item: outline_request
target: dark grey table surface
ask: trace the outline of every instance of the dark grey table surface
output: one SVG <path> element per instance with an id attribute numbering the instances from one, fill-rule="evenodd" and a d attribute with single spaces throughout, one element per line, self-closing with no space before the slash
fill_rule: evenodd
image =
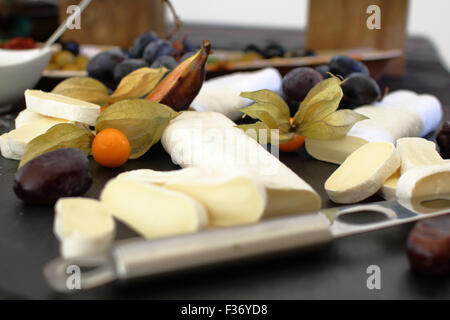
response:
<path id="1" fill-rule="evenodd" d="M 55 293 L 46 285 L 42 272 L 44 265 L 58 254 L 58 243 L 52 232 L 53 210 L 50 206 L 33 207 L 25 205 L 15 197 L 12 188 L 13 177 L 17 168 L 17 162 L 0 157 L 0 298 L 61 299 L 128 299 L 132 298 L 169 299 L 312 299 L 345 298 L 360 299 L 371 298 L 382 299 L 450 298 L 450 278 L 428 278 L 414 274 L 410 271 L 405 252 L 405 243 L 412 224 L 408 224 L 370 233 L 339 239 L 329 246 L 313 252 L 305 253 L 300 252 L 281 257 L 267 257 L 255 262 L 238 263 L 230 266 L 213 268 L 161 278 L 147 279 L 138 282 L 113 284 L 92 290 L 68 295 Z M 387 78 L 381 80 L 382 87 L 389 86 L 391 90 L 403 88 L 436 95 L 445 106 L 450 106 L 450 75 L 441 65 L 433 47 L 426 39 L 413 38 L 408 41 L 407 74 L 401 79 Z M 94 184 L 86 196 L 96 197 L 107 180 L 122 171 L 145 167 L 161 170 L 167 170 L 176 168 L 160 145 L 156 145 L 144 157 L 127 163 L 124 167 L 114 170 L 102 168 L 92 161 L 90 169 L 94 177 Z M 315 188 L 324 200 L 324 206 L 332 206 L 323 189 L 323 182 L 337 166 L 313 160 L 302 150 L 291 154 L 281 154 L 281 160 Z M 298 42 L 298 32 L 276 31 L 241 30 L 242 39 L 224 40 L 224 34 L 235 34 L 232 28 L 208 28 L 208 37 L 213 41 L 217 40 L 221 47 L 244 47 L 246 38 L 261 43 L 265 42 L 268 35 L 289 46 L 295 46 Z M 381 269 L 381 290 L 369 290 L 366 285 L 367 276 L 366 270 L 369 265 L 378 265 Z M 11 130 L 15 113 L 0 115 L 0 133 Z M 122 239 L 135 236 L 134 232 L 119 224 L 117 238 Z M 203 37 L 204 28 L 196 26 L 190 29 L 194 41 Z M 445 107 L 446 120 L 450 120 L 450 109 Z M 381 200 L 375 196 L 370 201 Z M 45 87 L 44 82 L 37 86 Z"/>

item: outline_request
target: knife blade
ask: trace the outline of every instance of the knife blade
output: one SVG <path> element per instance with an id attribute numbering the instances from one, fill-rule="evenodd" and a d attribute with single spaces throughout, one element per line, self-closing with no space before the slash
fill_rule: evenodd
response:
<path id="1" fill-rule="evenodd" d="M 154 240 L 134 239 L 117 242 L 108 255 L 101 257 L 78 259 L 68 259 L 58 258 L 48 263 L 44 269 L 44 274 L 50 286 L 55 290 L 66 292 L 71 291 L 66 287 L 67 269 L 70 265 L 97 267 L 90 271 L 84 272 L 81 277 L 81 289 L 88 289 L 102 285 L 112 281 L 159 275 L 199 267 L 290 250 L 297 250 L 321 245 L 338 238 L 381 229 L 405 223 L 450 213 L 450 195 L 434 200 L 420 199 L 395 201 L 387 201 L 325 209 L 318 212 L 264 220 L 256 224 L 234 227 L 207 230 L 197 233 Z"/>

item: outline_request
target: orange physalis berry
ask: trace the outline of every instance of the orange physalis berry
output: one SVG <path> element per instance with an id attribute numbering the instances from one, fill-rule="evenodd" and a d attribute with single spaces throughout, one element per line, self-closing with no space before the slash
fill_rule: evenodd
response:
<path id="1" fill-rule="evenodd" d="M 129 141 L 124 133 L 119 130 L 112 128 L 107 128 L 99 132 L 94 139 L 92 145 L 92 153 L 94 158 L 96 162 L 103 166 L 112 168 L 121 166 L 128 160 L 130 153 L 130 145 Z"/>

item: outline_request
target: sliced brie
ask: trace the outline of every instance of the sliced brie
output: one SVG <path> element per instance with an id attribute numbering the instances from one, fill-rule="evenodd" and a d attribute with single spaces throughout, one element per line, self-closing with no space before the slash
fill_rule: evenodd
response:
<path id="1" fill-rule="evenodd" d="M 378 193 L 378 194 L 386 200 L 390 201 L 396 199 L 396 188 L 401 174 L 400 167 L 396 172 L 389 177 L 383 184 Z"/>
<path id="2" fill-rule="evenodd" d="M 8 159 L 19 160 L 21 159 L 21 155 L 16 154 L 11 151 L 9 144 L 8 133 L 4 133 L 4 134 L 0 136 L 0 148 L 2 156 Z"/>
<path id="3" fill-rule="evenodd" d="M 415 167 L 422 166 L 438 164 L 444 163 L 444 161 L 440 155 L 436 150 L 436 145 L 434 142 L 421 138 L 413 138 L 404 138 L 397 140 L 397 149 L 399 152 L 401 159 L 401 174 L 403 174 L 407 171 Z"/>
<path id="4" fill-rule="evenodd" d="M 353 152 L 331 176 L 325 181 L 325 189 L 331 200 L 337 203 L 355 203 L 364 200 L 377 192 L 380 188 L 385 180 L 393 174 L 400 167 L 400 159 L 394 145 L 386 142 L 373 142 L 365 145 Z"/>
<path id="5" fill-rule="evenodd" d="M 138 233 L 146 238 L 152 238 L 189 233 L 197 231 L 207 226 L 208 222 L 208 218 L 206 210 L 203 205 L 196 200 L 182 193 L 166 189 L 156 185 L 146 184 L 128 179 L 115 179 L 109 181 L 104 188 L 101 194 L 100 199 L 107 209 L 113 216 L 127 225 Z"/>
<path id="6" fill-rule="evenodd" d="M 27 109 L 46 116 L 64 119 L 94 126 L 100 113 L 100 106 L 80 100 L 56 94 L 35 90 L 25 90 L 25 97 Z"/>
<path id="7" fill-rule="evenodd" d="M 264 212 L 266 203 L 266 192 L 264 187 L 260 182 L 244 173 L 236 171 L 226 171 L 209 168 L 192 167 L 179 170 L 161 172 L 148 169 L 135 170 L 123 173 L 118 176 L 119 179 L 130 179 L 144 183 L 162 185 L 168 189 L 179 191 L 192 197 L 204 205 L 208 212 L 209 216 L 210 226 L 231 226 L 256 222 L 261 218 Z"/>
<path id="8" fill-rule="evenodd" d="M 115 223 L 112 217 L 107 211 L 101 202 L 97 200 L 85 198 L 61 198 L 56 202 L 55 207 L 54 233 L 61 243 L 60 249 L 61 255 L 65 258 L 73 258 L 105 253 L 110 247 L 114 239 L 115 233 Z"/>
<path id="9" fill-rule="evenodd" d="M 25 148 L 28 142 L 40 135 L 45 133 L 49 129 L 55 125 L 61 123 L 67 122 L 67 120 L 58 119 L 52 118 L 45 118 L 32 122 L 19 128 L 13 130 L 8 133 L 8 141 L 11 152 L 21 158 L 23 156 Z"/>
<path id="10" fill-rule="evenodd" d="M 242 170 L 261 181 L 267 189 L 267 204 L 265 212 L 265 216 L 310 212 L 320 210 L 321 200 L 317 193 L 297 175 L 242 130 L 236 127 L 235 123 L 220 113 L 212 112 L 197 112 L 187 111 L 172 120 L 164 132 L 161 141 L 165 149 L 171 156 L 173 161 L 183 167 L 207 166 L 212 168 L 216 167 L 222 170 Z M 278 148 L 273 148 L 272 152 L 277 152 Z"/>
<path id="11" fill-rule="evenodd" d="M 416 167 L 403 174 L 400 178 L 397 185 L 397 198 L 402 199 L 406 199 L 419 198 L 425 200 L 431 200 L 438 199 L 443 196 L 447 197 L 450 196 L 450 163 L 446 162 L 442 164 Z"/>

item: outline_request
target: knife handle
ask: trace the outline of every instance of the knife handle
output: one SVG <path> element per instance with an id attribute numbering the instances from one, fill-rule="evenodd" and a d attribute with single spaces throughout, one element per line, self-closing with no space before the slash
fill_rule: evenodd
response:
<path id="1" fill-rule="evenodd" d="M 119 244 L 111 251 L 117 279 L 128 279 L 172 272 L 179 270 L 204 266 L 227 261 L 232 261 L 244 258 L 254 257 L 286 250 L 303 248 L 328 242 L 332 240 L 332 235 L 330 231 L 330 222 L 323 213 L 314 213 L 269 220 L 247 226 L 210 230 L 188 235 L 155 240 L 141 240 Z"/>

